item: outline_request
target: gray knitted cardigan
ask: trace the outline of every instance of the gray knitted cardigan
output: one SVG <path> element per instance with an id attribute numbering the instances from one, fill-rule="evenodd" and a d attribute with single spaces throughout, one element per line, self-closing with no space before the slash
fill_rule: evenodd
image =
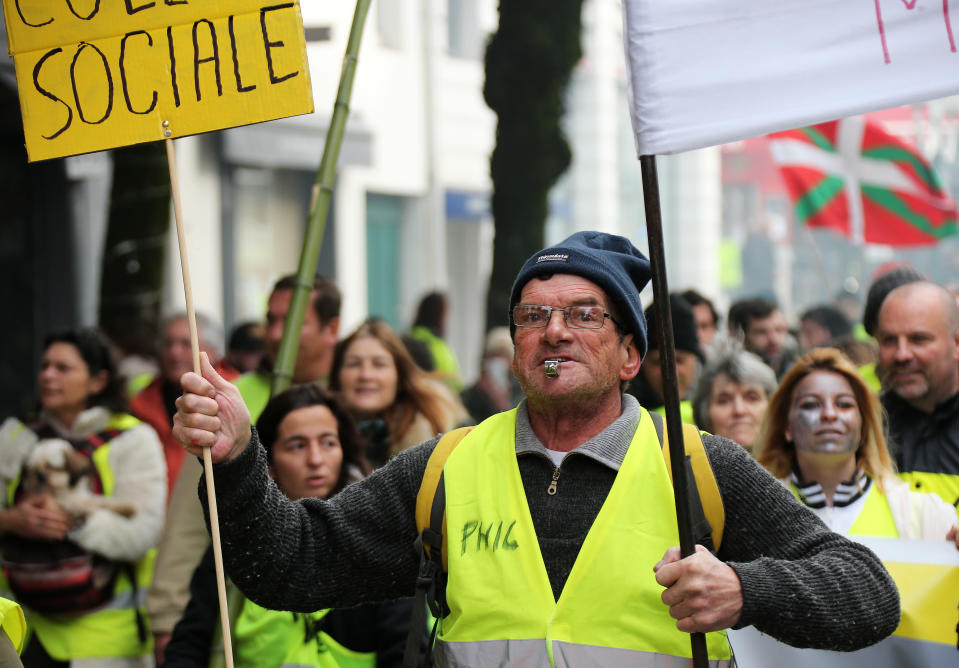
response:
<path id="1" fill-rule="evenodd" d="M 254 430 L 250 445 L 235 460 L 214 466 L 225 568 L 229 576 L 250 599 L 268 608 L 302 611 L 351 606 L 413 595 L 419 560 L 413 546 L 417 534 L 414 517 L 415 500 L 428 459 L 438 438 L 403 452 L 363 481 L 351 484 L 332 499 L 288 501 L 267 475 L 266 457 Z M 870 550 L 829 530 L 738 445 L 720 437 L 706 436 L 703 441 L 724 502 L 726 521 L 719 557 L 735 570 L 742 582 L 743 606 L 739 626 L 751 625 L 793 646 L 849 651 L 874 643 L 894 632 L 899 620 L 899 592 L 878 558 Z M 524 404 L 518 410 L 516 436 L 518 463 L 535 529 L 553 592 L 557 600 L 588 531 L 610 489 L 640 416 L 634 399 L 625 394 L 623 414 L 611 426 L 564 458 L 555 496 L 546 494 L 555 468 L 530 428 Z M 199 486 L 206 513 L 205 482 Z"/>

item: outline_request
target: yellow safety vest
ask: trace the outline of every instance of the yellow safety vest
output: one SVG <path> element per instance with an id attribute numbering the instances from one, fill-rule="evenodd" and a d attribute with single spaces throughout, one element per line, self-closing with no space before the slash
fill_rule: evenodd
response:
<path id="1" fill-rule="evenodd" d="M 19 653 L 22 651 L 24 638 L 26 631 L 26 624 L 23 612 L 19 605 L 15 602 L 4 598 L 0 598 L 0 626 L 9 638 L 15 650 Z"/>
<path id="2" fill-rule="evenodd" d="M 32 629 L 48 654 L 59 662 L 82 658 L 139 656 L 152 652 L 152 635 L 149 630 L 148 617 L 144 606 L 147 591 L 152 581 L 156 550 L 152 549 L 132 567 L 137 584 L 136 593 L 127 574 L 121 569 L 116 578 L 113 598 L 104 606 L 83 614 L 48 615 L 26 609 Z M 115 474 L 109 465 L 110 442 L 106 442 L 94 450 L 91 458 L 100 477 L 103 496 L 112 496 L 115 488 Z M 129 414 L 114 414 L 106 429 L 124 431 L 142 423 Z M 145 625 L 145 642 L 140 641 L 136 618 L 138 608 Z M 19 483 L 19 477 L 8 485 L 7 496 L 9 504 Z"/>
<path id="3" fill-rule="evenodd" d="M 872 487 L 860 513 L 851 527 L 848 533 L 854 535 L 899 538 L 899 533 L 894 521 L 892 513 L 885 495 L 873 479 Z"/>
<path id="4" fill-rule="evenodd" d="M 248 372 L 232 381 L 239 391 L 250 414 L 251 422 L 255 423 L 269 402 L 271 391 L 271 377 L 269 373 L 253 372 Z M 324 389 L 327 385 L 327 376 L 315 379 L 314 383 Z"/>
<path id="5" fill-rule="evenodd" d="M 424 344 L 429 351 L 433 359 L 435 367 L 434 371 L 442 375 L 445 382 L 457 393 L 462 391 L 464 387 L 458 362 L 446 341 L 435 335 L 425 326 L 416 326 L 411 329 L 410 337 Z"/>
<path id="6" fill-rule="evenodd" d="M 899 538 L 899 533 L 886 497 L 874 479 L 872 479 L 872 487 L 860 512 L 853 524 L 848 531 L 848 535 L 854 535 Z M 794 483 L 790 482 L 790 489 L 797 499 L 802 500 L 798 490 Z"/>
<path id="7" fill-rule="evenodd" d="M 444 469 L 447 526 L 449 533 L 447 602 L 451 612 L 442 620 L 435 649 L 438 666 L 691 666 L 690 636 L 677 630 L 661 598 L 663 588 L 656 583 L 652 567 L 668 548 L 678 544 L 674 497 L 652 420 L 641 420 L 616 479 L 580 550 L 558 602 L 554 600 L 530 514 L 516 458 L 514 437 L 516 409 L 487 419 L 464 438 L 450 456 Z M 711 666 L 729 666 L 731 654 L 724 632 L 706 634 Z"/>
<path id="8" fill-rule="evenodd" d="M 687 424 L 695 424 L 692 403 L 688 400 L 682 400 L 680 404 L 681 422 Z M 660 406 L 651 410 L 664 417 L 666 416 L 665 406 Z"/>
<path id="9" fill-rule="evenodd" d="M 873 362 L 858 367 L 857 370 L 862 379 L 864 380 L 869 388 L 878 395 L 881 391 L 881 382 L 878 377 L 876 370 L 876 364 Z"/>
<path id="10" fill-rule="evenodd" d="M 946 665 L 934 657 L 955 655 L 955 627 L 948 619 L 948 611 L 955 611 L 956 574 L 950 572 L 950 567 L 933 564 L 911 562 L 915 555 L 907 559 L 891 561 L 884 558 L 883 563 L 899 588 L 901 600 L 901 620 L 892 637 L 883 641 L 891 665 L 911 653 L 921 657 L 924 665 Z M 873 478 L 873 485 L 860 513 L 848 531 L 848 535 L 884 538 L 899 538 L 899 534 L 886 496 Z M 798 491 L 793 483 L 789 487 L 799 499 Z"/>
<path id="11" fill-rule="evenodd" d="M 239 668 L 304 668 L 308 666 L 318 668 L 376 668 L 376 652 L 357 652 L 344 646 L 324 632 L 306 637 L 303 620 L 295 617 L 293 612 L 266 609 L 243 597 L 241 604 L 241 609 L 234 625 L 235 665 Z M 299 618 L 305 616 L 310 622 L 317 623 L 330 611 L 323 610 L 307 614 L 297 613 Z"/>
<path id="12" fill-rule="evenodd" d="M 917 471 L 911 471 L 897 474 L 899 478 L 907 482 L 912 490 L 925 493 L 935 493 L 946 502 L 959 508 L 959 475 L 954 474 Z"/>
<path id="13" fill-rule="evenodd" d="M 248 372 L 233 381 L 240 393 L 251 415 L 251 421 L 255 422 L 264 409 L 270 398 L 270 380 L 268 375 L 257 372 Z"/>

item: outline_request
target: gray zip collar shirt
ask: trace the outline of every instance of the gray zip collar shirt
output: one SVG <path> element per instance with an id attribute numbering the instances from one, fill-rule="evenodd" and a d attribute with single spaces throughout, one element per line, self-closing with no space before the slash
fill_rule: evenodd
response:
<path id="1" fill-rule="evenodd" d="M 570 451 L 567 455 L 575 453 L 588 457 L 616 471 L 620 468 L 639 423 L 640 415 L 638 401 L 631 395 L 625 393 L 622 397 L 622 411 L 619 417 L 604 430 L 589 440 Z M 539 440 L 531 428 L 526 399 L 518 406 L 515 433 L 515 444 L 517 456 L 528 453 L 537 453 L 549 458 L 548 451 Z"/>

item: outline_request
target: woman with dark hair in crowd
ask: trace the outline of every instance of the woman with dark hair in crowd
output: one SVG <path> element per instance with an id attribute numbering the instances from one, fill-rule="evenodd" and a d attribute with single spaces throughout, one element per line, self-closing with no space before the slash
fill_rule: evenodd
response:
<path id="1" fill-rule="evenodd" d="M 248 600 L 231 587 L 228 593 L 235 662 L 238 667 L 296 665 L 328 668 L 334 666 L 400 667 L 411 610 L 411 598 L 385 604 L 362 605 L 356 608 L 300 613 L 265 609 Z M 331 496 L 368 473 L 370 468 L 363 454 L 362 441 L 347 410 L 329 394 L 312 383 L 291 388 L 270 400 L 257 422 L 257 431 L 265 450 L 271 476 L 281 493 L 306 505 Z M 191 581 L 191 600 L 166 649 L 164 666 L 171 668 L 204 668 L 215 663 L 222 655 L 213 554 L 210 547 Z"/>
<path id="2" fill-rule="evenodd" d="M 142 600 L 152 578 L 152 549 L 162 529 L 166 491 L 166 476 L 162 448 L 154 430 L 125 412 L 124 382 L 117 372 L 109 342 L 95 329 L 71 329 L 46 337 L 38 378 L 39 406 L 37 418 L 25 425 L 11 417 L 0 428 L 0 475 L 5 485 L 0 522 L 0 538 L 8 584 L 23 606 L 33 636 L 22 657 L 25 665 L 33 667 L 65 667 L 80 659 L 83 666 L 147 666 L 152 653 Z M 63 580 L 55 595 L 44 595 L 34 586 L 37 568 L 47 583 Z M 69 494 L 56 494 L 56 479 Z"/>
<path id="3" fill-rule="evenodd" d="M 744 350 L 738 343 L 730 342 L 726 347 L 715 350 L 713 358 L 709 361 L 701 374 L 691 400 L 695 422 L 700 429 L 733 440 L 752 452 L 758 436 L 769 400 L 777 386 L 775 374 L 757 355 Z"/>
<path id="4" fill-rule="evenodd" d="M 402 342 L 386 322 L 378 319 L 368 319 L 345 339 L 338 343 L 334 351 L 330 376 L 330 389 L 341 393 L 344 401 L 356 419 L 370 425 L 378 421 L 384 425 L 386 432 L 382 438 L 368 440 L 367 454 L 370 460 L 376 466 L 401 451 L 464 423 L 469 418 L 460 401 L 445 385 L 431 377 L 416 366 Z M 372 430 L 368 426 L 362 430 L 368 435 Z"/>
<path id="5" fill-rule="evenodd" d="M 894 475 L 893 466 L 884 435 L 879 402 L 851 362 L 835 349 L 822 347 L 801 357 L 787 373 L 770 401 L 759 445 L 759 462 L 784 483 L 833 530 L 837 533 L 936 540 L 955 538 L 956 510 L 936 495 L 915 492 Z"/>

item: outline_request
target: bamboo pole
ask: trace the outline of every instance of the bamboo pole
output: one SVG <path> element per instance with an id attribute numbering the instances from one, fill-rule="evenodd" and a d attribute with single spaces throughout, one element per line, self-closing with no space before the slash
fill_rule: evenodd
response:
<path id="1" fill-rule="evenodd" d="M 170 174 L 175 223 L 177 234 L 192 352 L 194 373 L 201 374 L 199 344 L 186 241 L 178 182 L 176 162 L 173 140 L 167 136 L 165 142 Z M 224 643 L 225 664 L 227 668 L 233 668 L 232 648 L 219 527 L 210 448 L 204 447 L 203 456 L 214 558 L 222 635 Z"/>
<path id="2" fill-rule="evenodd" d="M 320 250 L 322 245 L 339 155 L 348 115 L 353 83 L 365 20 L 370 6 L 370 0 L 357 0 L 343 64 L 338 90 L 321 160 L 313 190 L 306 236 L 300 258 L 295 286 L 286 318 L 274 368 L 271 386 L 271 397 L 289 388 L 292 382 L 301 329 L 312 290 Z"/>
<path id="3" fill-rule="evenodd" d="M 683 558 L 693 555 L 695 548 L 689 500 L 689 482 L 687 478 L 686 455 L 680 411 L 672 318 L 666 272 L 661 210 L 655 156 L 645 155 L 640 157 L 648 240 L 654 296 L 654 302 L 657 306 L 657 324 L 663 385 L 663 392 L 672 476 L 681 553 Z M 691 633 L 691 641 L 693 664 L 695 668 L 706 668 L 709 664 L 705 637 L 704 633 Z"/>

